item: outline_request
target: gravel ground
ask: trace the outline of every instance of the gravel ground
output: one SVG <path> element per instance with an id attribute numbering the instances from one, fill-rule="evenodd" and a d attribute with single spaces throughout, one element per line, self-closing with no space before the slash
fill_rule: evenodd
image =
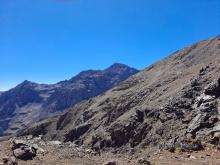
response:
<path id="1" fill-rule="evenodd" d="M 87 153 L 88 151 L 87 149 L 83 149 L 67 145 L 68 144 L 62 145 L 57 145 L 46 143 L 41 141 L 41 142 L 37 144 L 45 150 L 45 154 L 38 154 L 33 160 L 25 161 L 18 160 L 18 165 L 103 165 L 107 162 L 112 161 L 116 161 L 118 165 L 139 165 L 138 160 L 142 159 L 149 160 L 154 165 L 213 165 L 220 165 L 220 151 L 213 149 L 207 149 L 203 151 L 198 152 L 186 153 L 181 152 L 177 153 L 172 153 L 165 151 L 154 153 L 150 155 L 146 156 L 145 151 L 142 151 L 140 154 L 136 155 L 105 153 L 99 155 L 95 155 L 92 153 Z M 0 157 L 1 159 L 6 156 L 11 156 L 11 145 L 9 141 L 0 142 Z"/>

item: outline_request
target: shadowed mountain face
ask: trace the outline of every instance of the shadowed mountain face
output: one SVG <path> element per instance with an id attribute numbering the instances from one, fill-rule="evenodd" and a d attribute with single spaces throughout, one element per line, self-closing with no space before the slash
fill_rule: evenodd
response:
<path id="1" fill-rule="evenodd" d="M 126 79 L 130 76 L 137 73 L 138 71 L 125 65 L 116 63 L 110 67 L 103 71 L 97 70 L 90 70 L 82 72 L 78 75 L 69 80 L 63 81 L 56 84 L 51 85 L 32 83 L 34 82 L 25 81 L 14 88 L 6 92 L 0 93 L 0 135 L 5 135 L 14 133 L 30 124 L 34 121 L 52 116 L 57 113 L 63 111 L 67 108 L 76 104 L 83 100 L 85 100 L 98 95 L 108 90 L 117 85 L 122 81 Z"/>
<path id="2" fill-rule="evenodd" d="M 210 141 L 214 139 L 216 144 L 220 141 L 218 137 L 220 130 L 219 114 L 220 108 L 220 35 L 218 37 L 200 42 L 176 52 L 165 59 L 150 66 L 143 71 L 131 77 L 119 85 L 100 96 L 78 104 L 62 115 L 50 120 L 44 122 L 27 130 L 24 134 L 29 134 L 38 135 L 43 134 L 45 139 L 58 139 L 66 142 L 73 141 L 80 145 L 88 146 L 94 149 L 115 149 L 119 151 L 123 150 L 127 151 L 132 148 L 147 148 L 149 151 L 154 148 L 166 148 L 178 146 L 186 149 L 191 147 L 195 150 L 201 148 L 199 144 L 193 143 L 198 140 Z"/>
<path id="3" fill-rule="evenodd" d="M 98 95 L 117 85 L 122 81 L 127 79 L 128 77 L 137 73 L 138 72 L 136 69 L 130 68 L 124 65 L 116 63 L 110 67 L 103 71 L 97 71 L 91 70 L 82 72 L 68 81 L 64 81 L 57 84 L 61 86 L 57 88 L 47 100 L 44 105 L 45 109 L 48 111 L 61 111 L 80 102 L 80 101 L 89 99 L 90 98 Z"/>

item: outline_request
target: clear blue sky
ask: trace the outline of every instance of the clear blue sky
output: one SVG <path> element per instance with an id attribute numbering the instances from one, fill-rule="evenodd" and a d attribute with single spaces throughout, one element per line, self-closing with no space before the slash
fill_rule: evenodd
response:
<path id="1" fill-rule="evenodd" d="M 0 0 L 0 90 L 6 90 L 27 79 L 36 82 L 51 83 L 70 78 L 82 70 L 91 69 L 103 69 L 115 62 L 119 62 L 141 69 L 161 59 L 180 48 L 184 47 L 194 42 L 212 37 L 220 34 L 220 0 L 115 0 Z"/>

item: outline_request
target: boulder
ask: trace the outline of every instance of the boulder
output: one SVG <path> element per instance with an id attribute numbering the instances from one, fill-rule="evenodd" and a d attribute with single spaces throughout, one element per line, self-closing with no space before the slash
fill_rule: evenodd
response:
<path id="1" fill-rule="evenodd" d="M 24 160 L 32 160 L 36 155 L 36 149 L 32 148 L 34 147 L 28 147 L 25 146 L 18 148 L 13 151 L 14 156 L 19 159 Z"/>
<path id="2" fill-rule="evenodd" d="M 13 155 L 17 158 L 23 160 L 31 160 L 37 155 L 35 154 L 40 154 L 44 155 L 45 151 L 32 141 L 31 140 L 27 141 L 29 140 L 14 139 L 12 142 L 12 147 Z"/>
<path id="3" fill-rule="evenodd" d="M 200 129 L 201 125 L 205 120 L 207 116 L 207 114 L 205 113 L 200 113 L 195 116 L 197 117 L 194 117 L 192 121 L 189 123 L 188 130 L 189 133 L 194 133 Z"/>
<path id="4" fill-rule="evenodd" d="M 117 162 L 115 161 L 111 161 L 104 163 L 104 165 L 117 165 Z"/>
<path id="5" fill-rule="evenodd" d="M 62 144 L 62 142 L 58 141 L 50 141 L 49 143 L 53 145 L 58 145 L 58 146 Z"/>
<path id="6" fill-rule="evenodd" d="M 203 150 L 204 149 L 200 141 L 186 141 L 188 140 L 184 141 L 180 143 L 181 151 L 185 152 L 198 151 Z"/>
<path id="7" fill-rule="evenodd" d="M 147 160 L 144 158 L 140 158 L 138 161 L 139 164 L 151 165 L 151 162 Z"/>
<path id="8" fill-rule="evenodd" d="M 27 146 L 27 142 L 23 141 L 25 140 L 20 140 L 16 139 L 12 141 L 12 150 L 14 150 L 21 147 L 22 146 Z"/>
<path id="9" fill-rule="evenodd" d="M 218 80 L 213 82 L 206 87 L 205 90 L 205 94 L 207 95 L 211 95 L 219 97 L 220 95 L 220 77 Z"/>

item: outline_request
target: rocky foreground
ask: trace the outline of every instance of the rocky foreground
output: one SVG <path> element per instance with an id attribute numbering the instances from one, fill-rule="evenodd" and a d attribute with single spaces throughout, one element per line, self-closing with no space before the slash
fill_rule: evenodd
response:
<path id="1" fill-rule="evenodd" d="M 38 137 L 34 138 L 31 136 L 19 138 L 13 138 L 9 140 L 0 143 L 0 164 L 3 165 L 60 165 L 114 165 L 139 165 L 143 164 L 148 165 L 166 165 L 171 164 L 186 165 L 219 165 L 220 161 L 220 150 L 213 146 L 206 146 L 203 151 L 186 152 L 180 149 L 174 152 L 157 150 L 157 152 L 147 153 L 143 150 L 138 152 L 130 151 L 126 153 L 122 154 L 117 154 L 113 152 L 98 152 L 75 144 L 70 142 L 64 143 L 57 141 L 45 141 Z"/>

